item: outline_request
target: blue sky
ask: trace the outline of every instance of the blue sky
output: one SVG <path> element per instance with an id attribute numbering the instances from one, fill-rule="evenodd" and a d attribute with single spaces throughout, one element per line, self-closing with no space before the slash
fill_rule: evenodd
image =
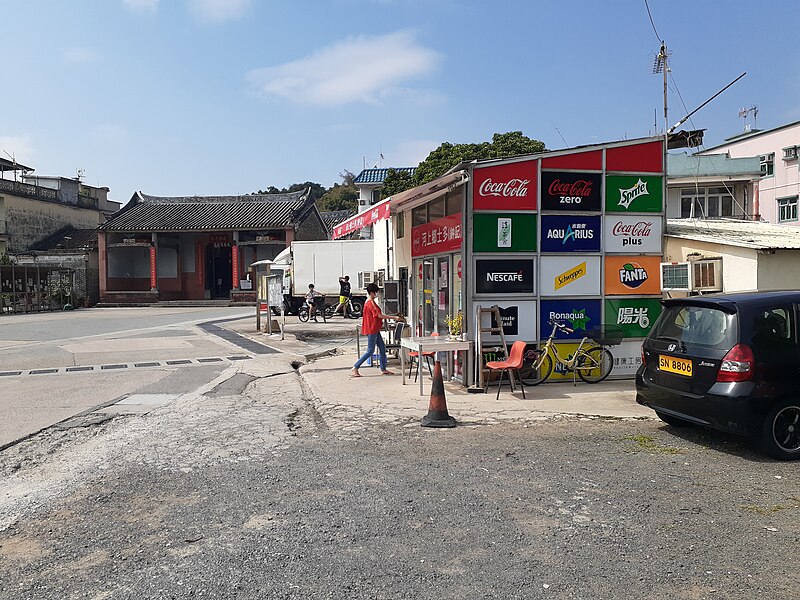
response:
<path id="1" fill-rule="evenodd" d="M 109 186 L 111 198 L 125 203 L 137 189 L 155 195 L 238 194 L 310 180 L 330 187 L 345 169 L 357 174 L 364 166 L 414 166 L 443 141 L 455 143 L 488 141 L 495 132 L 519 130 L 552 149 L 649 135 L 663 128 L 661 76 L 651 72 L 659 44 L 643 0 L 598 1 L 475 0 L 0 0 L 6 61 L 1 107 L 0 154 L 34 167 L 39 175 L 74 176 L 82 168 L 86 184 Z M 794 2 L 722 0 L 648 0 L 656 28 L 670 49 L 670 125 L 689 111 L 746 70 L 748 75 L 694 117 L 687 127 L 706 128 L 707 148 L 744 129 L 739 109 L 758 105 L 757 126 L 764 129 L 800 119 L 800 54 L 795 31 L 800 9 Z"/>

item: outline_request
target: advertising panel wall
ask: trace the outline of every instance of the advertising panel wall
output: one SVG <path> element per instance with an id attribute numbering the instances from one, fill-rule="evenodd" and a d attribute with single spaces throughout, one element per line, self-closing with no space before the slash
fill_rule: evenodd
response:
<path id="1" fill-rule="evenodd" d="M 540 261 L 540 287 L 542 296 L 599 296 L 601 292 L 601 258 L 597 256 L 587 256 L 582 254 L 571 256 L 541 256 Z"/>
<path id="2" fill-rule="evenodd" d="M 663 138 L 649 138 L 552 153 L 531 159 L 492 163 L 488 166 L 477 165 L 472 169 L 467 208 L 467 245 L 473 276 L 466 278 L 470 301 L 468 307 L 500 305 L 507 342 L 520 339 L 533 344 L 542 342 L 551 332 L 550 319 L 557 319 L 572 329 L 572 334 L 556 333 L 564 358 L 571 353 L 568 347 L 602 324 L 623 331 L 623 342 L 611 348 L 616 360 L 612 377 L 632 377 L 638 365 L 641 344 L 661 310 L 660 268 L 664 219 L 664 177 Z M 483 327 L 491 327 L 491 317 L 484 315 Z M 482 338 L 496 342 L 498 337 L 485 334 Z"/>

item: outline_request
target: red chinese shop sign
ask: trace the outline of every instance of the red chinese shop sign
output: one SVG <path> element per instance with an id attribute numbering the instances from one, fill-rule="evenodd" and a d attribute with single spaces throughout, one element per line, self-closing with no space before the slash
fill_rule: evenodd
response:
<path id="1" fill-rule="evenodd" d="M 412 228 L 412 256 L 414 257 L 446 252 L 460 251 L 461 247 L 462 235 L 462 220 L 461 213 L 457 213 L 426 224 L 417 226 Z"/>
<path id="2" fill-rule="evenodd" d="M 473 173 L 473 209 L 478 210 L 537 210 L 537 160 L 524 161 L 490 167 L 475 169 Z"/>
<path id="3" fill-rule="evenodd" d="M 387 199 L 375 205 L 370 209 L 354 216 L 338 225 L 333 228 L 332 238 L 337 239 L 381 220 L 388 219 L 390 215 L 390 199 Z"/>
<path id="4" fill-rule="evenodd" d="M 157 267 L 156 248 L 151 246 L 149 250 L 150 250 L 150 283 L 151 289 L 157 289 Z"/>

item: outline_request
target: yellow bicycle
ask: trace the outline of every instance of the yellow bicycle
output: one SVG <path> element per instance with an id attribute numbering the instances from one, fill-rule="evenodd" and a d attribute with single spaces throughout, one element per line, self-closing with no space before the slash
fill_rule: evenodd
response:
<path id="1" fill-rule="evenodd" d="M 620 343 L 621 335 L 615 334 L 610 335 L 605 329 L 599 341 L 588 336 L 582 338 L 572 357 L 563 358 L 559 353 L 558 347 L 554 342 L 556 332 L 573 333 L 572 329 L 563 324 L 551 319 L 548 323 L 554 328 L 542 348 L 530 350 L 526 353 L 520 375 L 525 385 L 537 385 L 548 379 L 553 370 L 554 360 L 568 372 L 575 374 L 583 381 L 587 383 L 598 383 L 607 378 L 613 368 L 614 360 L 612 353 L 606 346 Z"/>

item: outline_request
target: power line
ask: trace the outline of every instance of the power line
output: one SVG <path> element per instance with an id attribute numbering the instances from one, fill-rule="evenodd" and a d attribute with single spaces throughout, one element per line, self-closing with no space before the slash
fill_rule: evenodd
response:
<path id="1" fill-rule="evenodd" d="M 644 1 L 650 21 L 654 32 L 659 42 L 663 41 L 662 40 L 658 33 L 650 10 L 649 5 L 647 0 L 644 0 Z"/>

